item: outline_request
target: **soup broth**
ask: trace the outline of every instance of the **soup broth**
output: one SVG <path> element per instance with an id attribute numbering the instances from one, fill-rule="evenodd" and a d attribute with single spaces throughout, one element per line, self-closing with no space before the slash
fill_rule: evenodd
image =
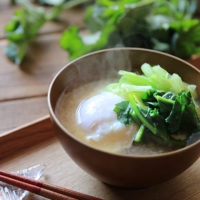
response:
<path id="1" fill-rule="evenodd" d="M 152 143 L 144 144 L 139 144 L 133 143 L 132 145 L 132 140 L 138 129 L 138 126 L 135 124 L 124 127 L 121 126 L 117 132 L 112 130 L 111 132 L 105 131 L 105 134 L 101 129 L 101 134 L 97 134 L 97 130 L 93 135 L 85 130 L 79 123 L 77 117 L 77 113 L 80 106 L 83 103 L 88 99 L 104 91 L 105 86 L 114 81 L 108 81 L 102 80 L 100 81 L 92 82 L 81 86 L 76 88 L 71 91 L 64 91 L 60 97 L 57 103 L 56 108 L 56 114 L 58 118 L 64 127 L 72 134 L 77 138 L 83 142 L 87 143 L 87 144 L 100 149 L 111 152 L 115 152 L 124 154 L 145 155 L 157 154 L 169 151 L 172 149 L 157 146 Z M 118 121 L 117 123 L 122 123 Z"/>

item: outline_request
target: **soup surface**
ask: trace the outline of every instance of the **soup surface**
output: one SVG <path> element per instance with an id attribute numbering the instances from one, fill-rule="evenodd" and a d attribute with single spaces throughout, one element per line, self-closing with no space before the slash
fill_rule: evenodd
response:
<path id="1" fill-rule="evenodd" d="M 107 151 L 127 154 L 144 155 L 148 155 L 162 153 L 171 150 L 169 149 L 157 146 L 151 143 L 147 144 L 138 144 L 132 143 L 133 138 L 136 133 L 138 129 L 137 125 L 133 123 L 133 125 L 126 126 L 117 120 L 116 114 L 113 110 L 116 104 L 123 100 L 122 98 L 116 95 L 104 91 L 105 86 L 114 81 L 108 81 L 102 80 L 100 81 L 92 82 L 81 86 L 71 91 L 64 91 L 57 103 L 56 108 L 56 114 L 58 118 L 64 127 L 76 137 L 82 141 L 94 147 Z"/>

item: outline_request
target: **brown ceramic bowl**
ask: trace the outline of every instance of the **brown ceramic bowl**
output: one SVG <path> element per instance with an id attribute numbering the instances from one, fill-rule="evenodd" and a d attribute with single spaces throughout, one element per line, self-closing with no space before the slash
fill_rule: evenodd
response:
<path id="1" fill-rule="evenodd" d="M 198 86 L 197 90 L 200 94 L 200 72 L 187 62 L 173 56 L 163 53 L 146 49 L 134 48 L 119 48 L 115 49 L 109 49 L 95 52 L 84 56 L 69 63 L 58 72 L 51 83 L 48 94 L 48 102 L 51 118 L 55 128 L 55 132 L 64 148 L 69 155 L 77 164 L 79 166 L 91 175 L 104 182 L 115 186 L 128 187 L 141 187 L 150 186 L 170 179 L 178 175 L 190 166 L 199 158 L 200 152 L 200 141 L 179 150 L 158 155 L 148 156 L 123 155 L 115 153 L 111 153 L 96 149 L 82 142 L 66 129 L 61 124 L 55 114 L 55 106 L 60 95 L 64 89 L 71 90 L 77 86 L 84 83 L 96 80 L 116 77 L 118 70 L 122 69 L 126 70 L 139 71 L 141 65 L 145 62 L 147 62 L 153 65 L 159 64 L 171 73 L 176 73 L 180 74 L 184 81 L 194 84 Z"/>

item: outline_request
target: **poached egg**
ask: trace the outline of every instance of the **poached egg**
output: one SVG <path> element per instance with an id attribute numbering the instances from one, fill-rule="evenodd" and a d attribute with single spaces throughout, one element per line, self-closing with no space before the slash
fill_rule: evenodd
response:
<path id="1" fill-rule="evenodd" d="M 96 95 L 82 101 L 79 105 L 76 111 L 76 120 L 78 125 L 84 130 L 85 134 L 85 138 L 87 142 L 96 147 L 113 152 L 120 151 L 131 146 L 133 138 L 138 129 L 136 125 L 132 125 L 126 126 L 120 122 L 117 118 L 117 114 L 113 110 L 116 104 L 125 100 L 117 95 L 108 92 L 102 91 Z"/>

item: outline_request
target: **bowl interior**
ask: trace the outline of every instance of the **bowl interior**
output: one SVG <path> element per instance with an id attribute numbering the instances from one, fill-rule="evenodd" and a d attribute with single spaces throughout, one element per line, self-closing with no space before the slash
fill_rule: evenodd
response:
<path id="1" fill-rule="evenodd" d="M 182 79 L 188 83 L 197 85 L 197 93 L 200 94 L 200 74 L 198 70 L 188 63 L 180 59 L 170 55 L 163 53 L 155 51 L 137 48 L 117 48 L 115 49 L 109 49 L 96 52 L 89 54 L 78 59 L 68 64 L 58 72 L 51 84 L 49 91 L 49 101 L 51 109 L 50 109 L 53 113 L 55 119 L 56 117 L 54 112 L 57 101 L 59 97 L 64 90 L 68 90 L 70 91 L 74 88 L 85 83 L 102 79 L 120 78 L 117 73 L 120 69 L 131 71 L 136 71 L 140 72 L 140 68 L 142 64 L 146 62 L 152 65 L 159 65 L 166 69 L 170 73 L 178 73 L 182 78 Z M 66 130 L 68 134 L 72 135 L 70 132 Z"/>

